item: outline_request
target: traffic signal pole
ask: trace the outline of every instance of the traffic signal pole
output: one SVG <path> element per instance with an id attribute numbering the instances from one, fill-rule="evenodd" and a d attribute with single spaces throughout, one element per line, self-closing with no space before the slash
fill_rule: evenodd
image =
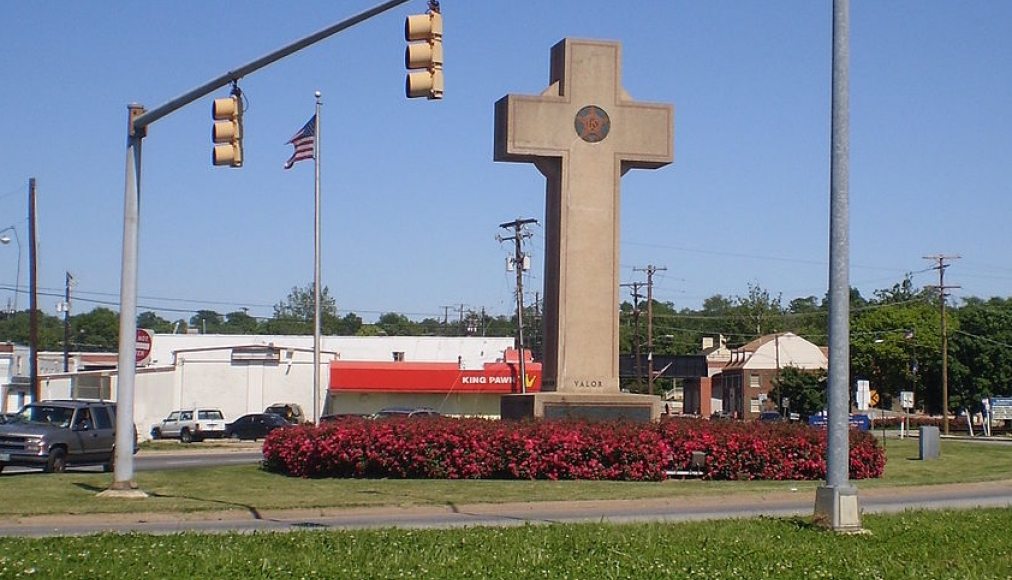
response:
<path id="1" fill-rule="evenodd" d="M 109 488 L 102 493 L 109 496 L 132 497 L 147 495 L 138 489 L 134 480 L 133 454 L 135 437 L 134 428 L 134 400 L 136 365 L 138 238 L 141 165 L 141 146 L 148 125 L 226 85 L 230 84 L 277 61 L 368 19 L 407 2 L 409 0 L 390 0 L 296 41 L 249 63 L 226 73 L 148 112 L 141 104 L 129 104 L 124 205 L 124 218 L 121 284 L 116 422 L 117 430 L 114 463 L 114 480 Z"/>
<path id="2" fill-rule="evenodd" d="M 407 2 L 409 0 L 390 0 L 373 8 L 305 37 L 212 80 L 150 111 L 145 112 L 134 120 L 133 126 L 138 129 L 142 129 L 155 121 L 212 92 L 294 53 L 388 10 Z"/>

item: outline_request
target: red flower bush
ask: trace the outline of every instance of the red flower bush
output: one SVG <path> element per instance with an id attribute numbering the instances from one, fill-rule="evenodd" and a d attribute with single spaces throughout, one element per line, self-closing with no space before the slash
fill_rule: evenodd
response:
<path id="1" fill-rule="evenodd" d="M 715 422 L 696 420 L 674 420 L 653 424 L 618 422 L 546 421 L 520 422 L 439 418 L 420 420 L 378 420 L 354 419 L 318 426 L 298 426 L 272 431 L 263 446 L 266 469 L 297 477 L 371 477 L 469 479 L 587 479 L 641 481 L 663 481 L 669 473 L 689 469 L 693 451 L 706 454 L 702 475 L 705 479 L 824 479 L 826 432 L 803 425 Z M 884 469 L 885 455 L 872 436 L 852 429 L 850 433 L 850 478 L 880 477 Z"/>

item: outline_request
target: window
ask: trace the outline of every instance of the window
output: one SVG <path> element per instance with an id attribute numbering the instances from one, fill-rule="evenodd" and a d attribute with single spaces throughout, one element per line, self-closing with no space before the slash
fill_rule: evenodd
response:
<path id="1" fill-rule="evenodd" d="M 193 418 L 193 412 L 191 411 L 185 411 L 180 413 L 179 418 L 180 421 L 191 421 Z"/>
<path id="2" fill-rule="evenodd" d="M 216 410 L 202 410 L 198 412 L 198 420 L 223 420 L 223 415 L 220 411 Z"/>
<path id="3" fill-rule="evenodd" d="M 404 361 L 405 353 L 402 351 L 395 351 L 391 354 L 393 355 L 393 360 L 396 362 L 400 362 Z"/>
<path id="4" fill-rule="evenodd" d="M 96 399 L 103 400 L 111 398 L 111 380 L 109 376 L 89 375 L 81 375 L 76 377 L 72 378 L 72 390 L 73 398 L 80 399 Z"/>
<path id="5" fill-rule="evenodd" d="M 74 428 L 78 430 L 93 430 L 94 428 L 91 412 L 88 408 L 82 408 L 77 411 L 77 415 L 74 424 Z"/>
<path id="6" fill-rule="evenodd" d="M 93 409 L 95 421 L 98 429 L 112 429 L 112 424 L 106 407 L 95 407 Z"/>
<path id="7" fill-rule="evenodd" d="M 760 378 L 758 374 L 752 373 L 749 378 L 749 383 L 750 387 L 755 388 L 760 388 Z"/>

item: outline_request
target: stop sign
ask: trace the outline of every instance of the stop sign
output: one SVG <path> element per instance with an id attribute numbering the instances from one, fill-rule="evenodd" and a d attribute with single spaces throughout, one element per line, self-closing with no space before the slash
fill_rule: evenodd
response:
<path id="1" fill-rule="evenodd" d="M 153 334 L 150 330 L 138 328 L 136 335 L 136 363 L 139 365 L 146 364 L 150 358 L 152 345 Z"/>

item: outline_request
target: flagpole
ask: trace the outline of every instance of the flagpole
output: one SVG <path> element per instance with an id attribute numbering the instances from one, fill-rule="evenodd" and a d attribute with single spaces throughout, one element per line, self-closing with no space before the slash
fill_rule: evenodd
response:
<path id="1" fill-rule="evenodd" d="M 320 132 L 321 92 L 315 91 L 316 103 L 314 151 L 315 186 L 314 205 L 314 317 L 313 381 L 313 424 L 318 423 L 320 412 L 320 380 L 321 346 L 321 278 L 320 207 L 321 203 L 320 184 L 320 148 L 321 136 Z"/>

